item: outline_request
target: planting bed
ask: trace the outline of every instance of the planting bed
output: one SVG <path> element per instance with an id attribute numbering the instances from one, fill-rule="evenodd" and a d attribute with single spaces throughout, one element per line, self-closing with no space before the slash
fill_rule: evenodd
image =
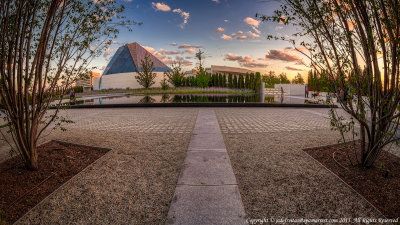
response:
<path id="1" fill-rule="evenodd" d="M 39 157 L 39 162 L 40 168 L 36 171 L 30 171 L 25 168 L 22 160 L 18 156 L 8 159 L 0 164 L 0 210 L 3 214 L 3 218 L 0 217 L 0 224 L 5 223 L 4 220 L 8 223 L 12 224 L 28 211 L 60 186 L 89 165 L 109 151 L 109 149 L 91 147 L 56 141 L 52 141 L 38 147 Z"/>
<path id="2" fill-rule="evenodd" d="M 354 189 L 385 215 L 388 219 L 394 219 L 400 216 L 400 158 L 388 152 L 383 151 L 375 163 L 373 167 L 366 169 L 358 166 L 356 157 L 360 158 L 360 142 L 349 142 L 351 143 L 333 145 L 303 150 L 339 177 Z"/>

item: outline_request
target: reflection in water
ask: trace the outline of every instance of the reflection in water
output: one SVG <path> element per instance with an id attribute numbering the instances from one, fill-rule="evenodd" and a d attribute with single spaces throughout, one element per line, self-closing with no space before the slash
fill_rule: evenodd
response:
<path id="1" fill-rule="evenodd" d="M 302 97 L 296 96 L 285 96 L 280 94 L 273 96 L 263 96 L 265 97 L 262 101 L 259 95 L 241 95 L 219 94 L 215 95 L 209 94 L 187 95 L 173 95 L 166 94 L 162 95 L 140 95 L 122 96 L 112 97 L 94 98 L 72 102 L 68 103 L 72 105 L 74 104 L 77 105 L 85 104 L 89 105 L 106 104 L 125 104 L 148 103 L 209 103 L 213 102 L 228 103 L 247 103 L 256 102 L 271 103 L 294 104 L 322 104 L 325 102 L 318 102 L 306 100 Z"/>
<path id="2" fill-rule="evenodd" d="M 146 96 L 142 98 L 139 102 L 140 103 L 154 103 L 157 101 L 155 99 L 150 96 L 146 95 Z"/>
<path id="3" fill-rule="evenodd" d="M 164 103 L 170 102 L 169 99 L 170 99 L 170 95 L 168 94 L 163 94 L 161 98 L 161 102 Z"/>
<path id="4" fill-rule="evenodd" d="M 196 102 L 200 103 L 209 102 L 223 102 L 227 103 L 252 102 L 260 102 L 259 97 L 256 95 L 174 95 L 171 100 L 171 102 L 184 103 L 191 103 Z"/>

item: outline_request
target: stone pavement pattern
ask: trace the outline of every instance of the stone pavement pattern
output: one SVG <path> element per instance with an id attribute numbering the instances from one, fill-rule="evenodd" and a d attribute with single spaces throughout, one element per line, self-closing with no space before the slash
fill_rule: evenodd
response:
<path id="1" fill-rule="evenodd" d="M 258 219 L 269 218 L 302 218 L 331 219 L 365 217 L 382 218 L 381 214 L 364 199 L 337 177 L 305 153 L 302 149 L 332 144 L 336 144 L 339 137 L 338 133 L 329 130 L 329 121 L 326 117 L 328 109 L 312 109 L 313 113 L 300 109 L 275 109 L 271 108 L 267 110 L 253 108 L 239 110 L 217 109 L 216 112 L 221 128 L 230 126 L 236 128 L 224 131 L 224 138 L 246 212 L 246 218 Z M 252 118 L 248 121 L 265 121 L 260 125 L 264 127 L 266 122 L 273 127 L 264 131 L 260 129 L 256 132 L 247 132 L 248 128 L 240 126 L 245 112 Z M 291 129 L 291 124 L 302 124 Z M 258 124 L 250 122 L 251 129 Z M 271 116 L 272 121 L 268 121 L 268 116 Z M 310 124 L 303 124 L 309 120 Z"/>
<path id="2" fill-rule="evenodd" d="M 180 224 L 184 225 L 197 224 L 245 224 L 245 214 L 237 184 L 219 127 L 214 111 L 211 109 L 201 109 L 199 113 L 189 146 L 186 158 L 182 167 L 173 199 L 170 207 L 166 224 Z"/>
<path id="3" fill-rule="evenodd" d="M 209 134 L 205 133 L 203 138 L 212 138 L 218 132 L 222 133 L 225 142 L 203 142 L 207 147 L 217 149 L 205 157 L 202 153 L 205 149 L 187 150 L 202 142 L 197 136 L 201 134 L 201 126 L 208 127 L 207 123 L 195 127 L 199 108 L 144 108 L 126 109 L 78 109 L 62 111 L 63 115 L 78 122 L 66 126 L 67 132 L 53 131 L 41 141 L 54 139 L 81 144 L 108 148 L 112 150 L 53 193 L 19 220 L 16 224 L 52 224 L 56 223 L 99 224 L 165 224 L 175 190 L 195 182 L 210 183 L 209 191 L 218 194 L 218 187 L 225 184 L 227 192 L 220 192 L 220 198 L 214 201 L 225 201 L 224 197 L 238 194 L 235 187 L 237 182 L 247 217 L 277 216 L 366 215 L 380 215 L 362 199 L 341 181 L 303 152 L 303 148 L 337 143 L 338 135 L 329 131 L 326 109 L 314 109 L 278 108 L 209 108 L 215 112 L 220 127 L 208 126 Z M 189 179 L 194 176 L 203 176 L 202 172 L 187 168 L 188 164 L 196 165 L 196 161 L 198 166 L 214 171 L 215 177 L 206 176 L 202 179 Z M 181 196 L 182 200 L 195 196 L 202 198 L 210 193 L 201 192 L 202 184 L 192 185 L 194 190 Z M 218 171 L 226 170 L 228 159 L 231 163 L 235 176 L 230 175 L 223 178 Z M 206 166 L 215 161 L 215 167 Z M 202 159 L 208 159 L 204 164 L 200 163 Z M 225 148 L 229 154 L 227 158 Z"/>

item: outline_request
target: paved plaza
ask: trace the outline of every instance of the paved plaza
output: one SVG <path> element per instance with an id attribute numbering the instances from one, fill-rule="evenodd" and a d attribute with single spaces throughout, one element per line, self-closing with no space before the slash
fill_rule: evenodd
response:
<path id="1" fill-rule="evenodd" d="M 215 224 L 228 224 L 232 221 L 254 218 L 292 216 L 310 216 L 314 218 L 322 218 L 364 216 L 379 217 L 380 213 L 346 184 L 301 150 L 305 148 L 337 143 L 340 134 L 330 131 L 328 109 L 296 108 L 116 108 L 114 109 L 71 109 L 60 113 L 76 123 L 66 125 L 67 131 L 52 131 L 47 133 L 42 142 L 53 139 L 86 145 L 108 148 L 112 150 L 55 191 L 19 220 L 17 224 L 33 223 L 37 224 L 68 223 L 87 224 L 104 223 L 127 224 L 188 224 L 186 219 L 191 216 L 201 215 L 192 223 Z M 6 150 L 3 144 L 0 154 Z"/>

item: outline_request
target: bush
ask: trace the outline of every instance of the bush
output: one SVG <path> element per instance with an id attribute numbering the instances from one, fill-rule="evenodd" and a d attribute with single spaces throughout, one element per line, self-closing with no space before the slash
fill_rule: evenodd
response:
<path id="1" fill-rule="evenodd" d="M 211 82 L 211 75 L 205 72 L 202 72 L 198 74 L 196 78 L 196 82 L 197 86 L 201 88 L 204 88 L 208 87 L 210 82 Z"/>
<path id="2" fill-rule="evenodd" d="M 244 78 L 242 74 L 240 74 L 239 77 L 238 84 L 238 88 L 242 89 L 245 88 Z"/>
<path id="3" fill-rule="evenodd" d="M 250 82 L 249 75 L 250 74 L 246 73 L 245 78 L 244 84 L 245 83 L 244 87 L 246 88 L 250 88 Z"/>
<path id="4" fill-rule="evenodd" d="M 232 74 L 229 74 L 228 77 L 228 86 L 229 88 L 233 88 L 233 81 Z"/>
<path id="5" fill-rule="evenodd" d="M 161 89 L 165 90 L 169 89 L 169 84 L 168 86 L 167 80 L 164 74 L 164 78 L 161 80 L 160 85 L 161 85 Z"/>
<path id="6" fill-rule="evenodd" d="M 231 87 L 235 88 L 238 88 L 238 80 L 236 75 L 234 75 L 233 82 L 233 86 Z"/>
<path id="7" fill-rule="evenodd" d="M 77 93 L 82 93 L 83 91 L 83 86 L 76 86 L 74 87 L 73 88 L 74 92 Z"/>

